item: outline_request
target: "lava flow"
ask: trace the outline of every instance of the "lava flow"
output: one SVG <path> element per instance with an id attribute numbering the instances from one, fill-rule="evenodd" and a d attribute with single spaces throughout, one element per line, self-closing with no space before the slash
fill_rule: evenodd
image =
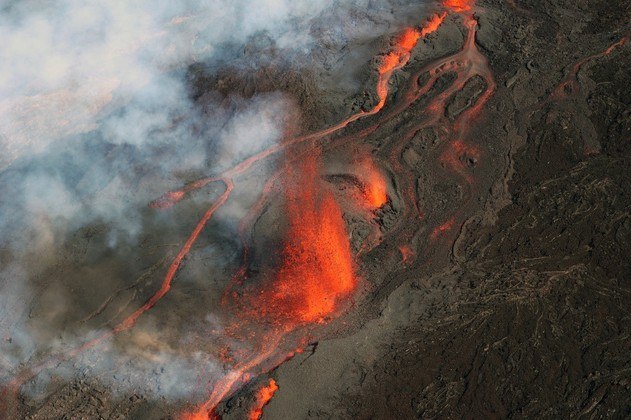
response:
<path id="1" fill-rule="evenodd" d="M 456 12 L 464 12 L 469 11 L 472 9 L 474 1 L 472 0 L 445 0 L 444 3 L 445 6 L 455 11 Z"/>
<path id="2" fill-rule="evenodd" d="M 265 386 L 258 390 L 256 397 L 256 404 L 250 413 L 249 420 L 259 420 L 263 413 L 263 409 L 266 404 L 270 401 L 276 392 L 279 388 L 275 380 L 270 378 L 269 384 Z"/>
<path id="3" fill-rule="evenodd" d="M 611 45 L 603 51 L 589 56 L 579 61 L 573 65 L 566 79 L 559 84 L 551 94 L 551 98 L 555 100 L 559 100 L 571 94 L 579 91 L 580 87 L 578 79 L 578 75 L 583 66 L 587 63 L 591 61 L 611 54 L 616 49 L 626 44 L 630 38 L 624 37 Z"/>
<path id="4" fill-rule="evenodd" d="M 352 293 L 356 284 L 353 259 L 341 211 L 331 192 L 321 185 L 319 165 L 319 153 L 316 147 L 296 166 L 281 168 L 286 173 L 285 196 L 286 217 L 288 226 L 284 236 L 279 269 L 248 288 L 239 276 L 234 279 L 241 287 L 240 293 L 228 293 L 222 303 L 225 311 L 236 315 L 228 329 L 228 334 L 236 339 L 251 338 L 255 344 L 252 351 L 239 357 L 240 362 L 233 365 L 230 373 L 216 383 L 210 396 L 195 412 L 186 416 L 198 416 L 211 415 L 217 405 L 241 383 L 246 382 L 254 368 L 263 370 L 260 366 L 266 363 L 268 370 L 292 355 L 283 354 L 278 351 L 279 344 L 284 336 L 303 326 L 323 323 L 339 309 L 340 303 Z"/>
<path id="5" fill-rule="evenodd" d="M 408 28 L 396 41 L 394 50 L 385 55 L 379 68 L 379 76 L 376 88 L 377 93 L 380 99 L 374 110 L 376 112 L 382 109 L 385 104 L 388 93 L 388 89 L 387 84 L 393 71 L 401 68 L 406 65 L 409 60 L 411 51 L 416 45 L 419 39 L 435 32 L 445 19 L 446 13 L 432 16 L 425 26 L 420 29 L 412 28 Z"/>
<path id="6" fill-rule="evenodd" d="M 374 115 L 384 107 L 388 94 L 387 84 L 393 72 L 408 63 L 411 50 L 420 38 L 436 30 L 446 17 L 445 13 L 433 17 L 425 28 L 418 30 L 407 30 L 397 41 L 394 50 L 385 56 L 380 67 L 376 89 L 379 101 L 371 111 L 362 111 L 334 126 L 312 135 L 289 140 L 250 158 L 223 175 L 231 177 L 238 175 L 257 162 L 283 148 L 306 143 L 306 150 L 294 151 L 286 156 L 288 164 L 270 178 L 254 208 L 256 213 L 262 208 L 281 172 L 289 175 L 294 180 L 285 186 L 288 225 L 281 254 L 281 264 L 273 280 L 260 282 L 261 286 L 238 293 L 229 293 L 228 306 L 232 305 L 242 316 L 230 329 L 233 335 L 255 337 L 260 347 L 234 365 L 230 373 L 216 383 L 209 398 L 195 412 L 194 416 L 212 415 L 220 402 L 253 374 L 258 374 L 275 366 L 292 355 L 279 355 L 277 348 L 284 337 L 299 327 L 326 322 L 328 318 L 337 311 L 340 301 L 352 294 L 356 284 L 353 259 L 341 211 L 333 196 L 325 189 L 319 187 L 318 146 L 311 144 L 339 131 L 358 118 Z M 362 163 L 368 175 L 365 194 L 370 205 L 376 209 L 388 201 L 384 178 L 369 160 Z M 184 188 L 185 193 L 221 178 L 207 178 Z M 472 28 L 463 55 L 470 55 L 474 37 Z M 272 325 L 265 331 L 260 330 L 266 321 Z M 243 285 L 242 279 L 237 278 L 236 283 Z M 255 217 L 245 217 L 251 221 Z"/>
<path id="7" fill-rule="evenodd" d="M 241 224 L 244 231 L 255 218 L 280 180 L 284 179 L 286 225 L 276 271 L 263 273 L 255 285 L 249 284 L 239 293 L 227 293 L 223 301 L 224 309 L 235 312 L 234 320 L 226 328 L 231 337 L 253 343 L 252 348 L 229 360 L 228 373 L 214 384 L 207 400 L 183 418 L 206 419 L 212 417 L 218 405 L 253 376 L 277 366 L 309 342 L 310 332 L 297 332 L 325 323 L 340 312 L 357 287 L 356 258 L 352 253 L 342 210 L 333 193 L 324 185 L 320 175 L 321 155 L 331 148 L 368 136 L 427 94 L 439 77 L 449 72 L 456 72 L 456 81 L 427 104 L 422 120 L 411 129 L 405 137 L 407 141 L 422 128 L 441 123 L 453 138 L 445 152 L 452 169 L 469 181 L 470 176 L 460 164 L 459 155 L 474 148 L 463 143 L 470 124 L 493 93 L 495 85 L 486 60 L 475 45 L 476 20 L 470 12 L 474 1 L 445 0 L 447 11 L 461 13 L 468 32 L 463 50 L 450 57 L 442 58 L 420 70 L 419 74 L 429 73 L 429 80 L 419 87 L 418 76 L 385 113 L 381 113 L 389 96 L 388 84 L 394 71 L 406 65 L 418 40 L 437 30 L 449 12 L 434 15 L 423 28 L 408 29 L 396 40 L 392 51 L 384 55 L 378 69 L 376 92 L 378 100 L 372 109 L 354 114 L 334 126 L 309 135 L 288 139 L 250 157 L 220 175 L 204 178 L 187 185 L 180 190 L 169 192 L 150 204 L 155 208 L 166 208 L 185 198 L 188 193 L 212 183 L 223 183 L 224 191 L 202 217 L 171 264 L 158 291 L 141 307 L 116 326 L 71 352 L 56 357 L 19 375 L 8 390 L 15 397 L 22 383 L 31 378 L 40 370 L 49 368 L 101 342 L 115 334 L 133 327 L 139 316 L 152 307 L 167 293 L 178 270 L 207 223 L 231 196 L 237 178 L 268 157 L 284 151 L 287 162 L 270 177 L 258 200 Z M 402 144 L 394 144 L 382 148 L 394 171 L 403 174 L 400 183 L 404 208 L 396 223 L 387 235 L 409 240 L 407 220 L 411 217 L 411 209 L 419 214 L 412 180 L 407 180 L 400 160 Z M 487 86 L 475 104 L 450 122 L 442 121 L 447 100 L 475 76 L 481 76 Z M 388 200 L 388 192 L 382 172 L 372 160 L 360 163 L 365 174 L 365 197 L 372 209 L 381 208 Z M 364 130 L 352 135 L 343 135 L 342 130 L 356 120 L 372 116 L 377 119 Z M 244 243 L 244 260 L 233 281 L 238 286 L 244 285 L 243 274 L 247 268 L 249 244 Z M 408 265 L 418 254 L 405 242 L 399 247 Z M 448 218 L 450 227 L 458 217 L 456 213 Z M 293 337 L 288 345 L 282 341 L 289 336 Z M 266 395 L 270 399 L 275 389 Z"/>
<path id="8" fill-rule="evenodd" d="M 387 186 L 386 181 L 383 175 L 375 165 L 373 161 L 368 157 L 359 161 L 357 164 L 361 171 L 364 179 L 364 194 L 369 208 L 374 209 L 382 207 L 388 201 L 387 192 Z"/>

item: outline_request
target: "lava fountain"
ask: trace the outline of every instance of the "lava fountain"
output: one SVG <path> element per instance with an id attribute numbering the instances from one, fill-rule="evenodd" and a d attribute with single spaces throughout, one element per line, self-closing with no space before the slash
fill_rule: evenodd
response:
<path id="1" fill-rule="evenodd" d="M 343 302 L 351 296 L 357 284 L 353 259 L 341 210 L 333 195 L 322 183 L 320 175 L 319 152 L 318 147 L 309 149 L 309 154 L 296 165 L 284 167 L 285 176 L 285 213 L 287 228 L 284 232 L 279 267 L 265 275 L 252 285 L 244 285 L 239 275 L 234 279 L 241 285 L 239 293 L 227 293 L 222 305 L 225 311 L 234 314 L 235 318 L 227 329 L 229 335 L 237 339 L 254 343 L 252 350 L 240 355 L 228 374 L 215 385 L 209 398 L 195 412 L 185 416 L 212 416 L 214 408 L 228 395 L 249 378 L 277 365 L 299 351 L 309 337 L 299 332 L 293 349 L 285 354 L 279 348 L 283 338 L 302 327 L 324 323 L 340 309 Z"/>
<path id="2" fill-rule="evenodd" d="M 282 254 L 282 264 L 273 288 L 264 290 L 259 297 L 265 311 L 272 310 L 276 314 L 284 314 L 290 319 L 305 323 L 320 322 L 334 311 L 340 298 L 348 295 L 355 287 L 356 283 L 350 246 L 341 211 L 332 194 L 326 189 L 319 186 L 319 169 L 316 155 L 311 155 L 295 169 L 294 181 L 286 187 L 287 215 L 289 227 L 286 233 Z"/>

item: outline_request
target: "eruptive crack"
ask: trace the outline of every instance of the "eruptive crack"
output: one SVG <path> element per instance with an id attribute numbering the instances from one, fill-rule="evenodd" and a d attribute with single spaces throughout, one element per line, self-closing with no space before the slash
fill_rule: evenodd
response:
<path id="1" fill-rule="evenodd" d="M 94 310 L 78 322 L 85 323 L 102 314 L 115 299 L 123 293 L 128 291 L 133 290 L 132 295 L 126 299 L 126 303 L 120 306 L 112 318 L 112 320 L 116 319 L 121 314 L 125 311 L 125 310 L 133 301 L 137 294 L 137 288 L 142 281 L 146 280 L 164 265 L 164 259 L 155 264 L 140 275 L 136 281 L 129 286 L 118 289 L 111 295 L 95 310 Z"/>

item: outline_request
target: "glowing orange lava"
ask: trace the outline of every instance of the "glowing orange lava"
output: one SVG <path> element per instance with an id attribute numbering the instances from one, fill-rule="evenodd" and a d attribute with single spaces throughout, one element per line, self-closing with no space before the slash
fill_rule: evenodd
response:
<path id="1" fill-rule="evenodd" d="M 358 163 L 363 172 L 362 175 L 365 186 L 364 194 L 366 198 L 368 206 L 373 209 L 382 207 L 388 201 L 387 191 L 387 187 L 385 179 L 382 173 L 376 168 L 372 160 L 369 156 Z"/>
<path id="2" fill-rule="evenodd" d="M 420 38 L 424 37 L 436 31 L 440 26 L 443 22 L 446 16 L 446 12 L 441 14 L 437 14 L 433 15 L 421 29 L 419 33 Z M 418 38 L 415 40 L 418 41 Z M 411 47 L 410 50 L 411 52 Z"/>
<path id="3" fill-rule="evenodd" d="M 411 263 L 413 261 L 415 254 L 413 250 L 410 246 L 406 245 L 402 245 L 398 247 L 402 257 L 402 262 L 407 265 Z"/>
<path id="4" fill-rule="evenodd" d="M 282 252 L 281 266 L 272 284 L 257 291 L 241 296 L 241 302 L 250 308 L 244 308 L 246 319 L 252 315 L 263 316 L 278 328 L 270 338 L 262 342 L 264 348 L 256 357 L 233 367 L 232 372 L 217 383 L 208 399 L 197 408 L 196 415 L 207 416 L 234 388 L 243 374 L 270 357 L 283 334 L 291 331 L 301 324 L 322 323 L 335 312 L 341 300 L 349 296 L 356 286 L 352 254 L 341 211 L 331 192 L 319 186 L 317 151 L 313 149 L 293 170 L 286 170 L 295 177 L 293 184 L 289 184 L 286 193 L 288 228 Z M 168 208 L 182 199 L 190 192 L 215 182 L 232 183 L 233 178 L 243 173 L 258 162 L 293 145 L 321 139 L 342 129 L 357 119 L 378 113 L 384 107 L 388 92 L 387 84 L 393 71 L 405 65 L 409 59 L 409 54 L 414 45 L 404 36 L 404 48 L 398 47 L 398 54 L 392 55 L 398 62 L 385 72 L 380 70 L 376 89 L 380 100 L 371 110 L 358 112 L 337 124 L 312 134 L 287 140 L 248 158 L 220 176 L 204 178 L 189 184 L 180 190 L 168 192 L 150 205 L 156 208 Z M 378 179 L 368 184 L 376 186 L 373 201 L 378 207 L 387 201 L 385 182 L 379 172 L 375 169 Z M 413 40 L 433 32 L 442 22 L 446 14 L 434 16 Z M 260 209 L 274 183 L 268 182 L 260 199 L 254 207 Z M 274 181 L 281 172 L 271 177 L 269 181 Z"/>
<path id="5" fill-rule="evenodd" d="M 258 390 L 256 397 L 256 401 L 255 405 L 249 415 L 249 420 L 259 420 L 263 413 L 263 409 L 266 404 L 268 404 L 276 392 L 279 388 L 275 380 L 270 378 L 269 384 Z"/>
<path id="6" fill-rule="evenodd" d="M 335 310 L 338 300 L 351 292 L 356 284 L 349 241 L 341 211 L 331 192 L 319 186 L 318 159 L 314 156 L 309 156 L 296 170 L 294 182 L 287 186 L 287 204 L 288 229 L 282 253 L 282 264 L 273 287 L 263 291 L 259 299 L 267 304 L 265 311 L 273 310 L 278 315 L 283 315 L 302 322 L 318 322 Z"/>
<path id="7" fill-rule="evenodd" d="M 449 8 L 456 12 L 465 12 L 471 10 L 474 4 L 474 0 L 444 0 L 443 3 L 444 6 Z"/>
<path id="8" fill-rule="evenodd" d="M 415 28 L 409 28 L 396 40 L 394 50 L 383 56 L 381 64 L 378 69 L 379 77 L 376 88 L 380 101 L 376 107 L 377 111 L 381 109 L 385 103 L 388 91 L 387 84 L 393 71 L 402 67 L 409 61 L 411 51 L 416 45 L 419 39 L 436 31 L 446 17 L 446 13 L 433 15 L 423 28 L 419 30 Z"/>
<path id="9" fill-rule="evenodd" d="M 416 28 L 407 28 L 399 38 L 395 42 L 395 49 L 383 57 L 383 61 L 379 69 L 379 74 L 384 74 L 402 66 L 406 64 L 409 59 L 409 55 L 418 42 L 419 39 L 428 35 L 436 31 L 442 23 L 447 13 L 439 14 L 435 14 L 430 19 L 420 30 Z"/>

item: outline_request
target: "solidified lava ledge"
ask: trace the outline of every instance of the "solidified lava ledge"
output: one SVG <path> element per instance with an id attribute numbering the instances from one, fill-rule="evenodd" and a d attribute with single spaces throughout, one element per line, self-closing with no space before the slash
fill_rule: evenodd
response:
<path id="1" fill-rule="evenodd" d="M 631 264 L 631 8 L 623 0 L 261 1 L 188 2 L 167 6 L 147 1 L 92 4 L 64 0 L 53 6 L 27 1 L 0 6 L 0 32 L 4 40 L 0 79 L 0 418 L 204 419 L 399 418 L 631 418 Z"/>

